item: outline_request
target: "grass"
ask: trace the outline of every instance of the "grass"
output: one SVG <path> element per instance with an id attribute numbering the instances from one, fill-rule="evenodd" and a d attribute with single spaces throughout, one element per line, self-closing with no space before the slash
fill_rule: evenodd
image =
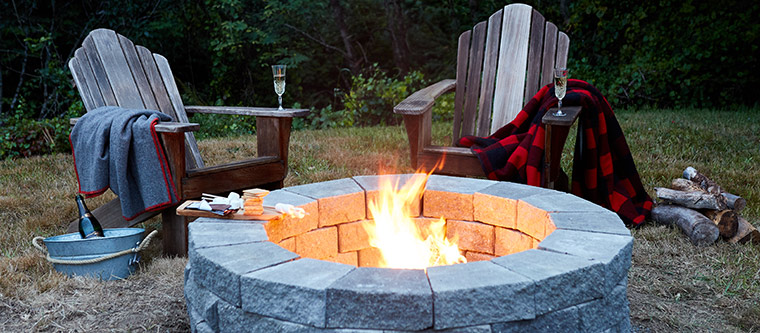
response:
<path id="1" fill-rule="evenodd" d="M 60 154 L 0 162 L 0 326 L 6 331 L 145 331 L 182 331 L 188 329 L 182 290 L 183 270 L 186 259 L 161 257 L 158 237 L 144 254 L 140 271 L 124 281 L 100 282 L 66 278 L 56 273 L 29 241 L 35 236 L 50 236 L 64 233 L 69 220 L 76 216 L 73 196 L 77 189 L 70 155 Z M 679 230 L 657 225 L 650 221 L 633 231 L 634 241 L 633 265 L 628 275 L 632 322 L 639 332 L 671 332 L 760 331 L 760 245 L 735 245 L 720 241 L 706 248 L 693 247 Z M 726 189 L 747 199 L 747 207 L 741 214 L 758 227 L 760 219 L 760 109 L 735 111 L 693 110 L 621 110 L 617 114 L 646 189 L 654 196 L 654 187 L 666 186 L 688 166 L 692 166 L 718 182 Z M 373 173 L 380 171 L 411 172 L 405 132 L 401 126 L 354 128 L 294 132 L 291 139 L 288 186 Z M 209 166 L 255 154 L 255 137 L 244 137 L 202 140 L 199 144 Z M 448 124 L 434 124 L 434 141 L 442 143 L 451 141 Z M 111 193 L 87 201 L 92 209 L 112 199 Z M 140 225 L 147 229 L 160 228 L 160 220 L 154 219 Z M 563 165 L 570 167 L 570 154 L 566 154 Z M 571 154 L 572 134 L 565 150 Z"/>

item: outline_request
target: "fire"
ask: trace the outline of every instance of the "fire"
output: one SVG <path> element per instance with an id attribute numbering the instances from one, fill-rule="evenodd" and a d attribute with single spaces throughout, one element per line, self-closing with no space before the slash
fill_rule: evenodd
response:
<path id="1" fill-rule="evenodd" d="M 388 179 L 381 182 L 377 200 L 371 200 L 367 205 L 374 218 L 374 223 L 368 223 L 365 227 L 370 239 L 370 245 L 379 249 L 383 257 L 380 263 L 380 267 L 413 269 L 423 269 L 430 266 L 447 265 L 466 262 L 465 258 L 460 254 L 456 241 L 452 241 L 446 238 L 446 222 L 442 216 L 440 220 L 425 225 L 416 223 L 410 216 L 410 203 L 421 199 L 426 181 L 430 174 L 415 174 L 412 178 L 400 187 L 395 183 Z"/>

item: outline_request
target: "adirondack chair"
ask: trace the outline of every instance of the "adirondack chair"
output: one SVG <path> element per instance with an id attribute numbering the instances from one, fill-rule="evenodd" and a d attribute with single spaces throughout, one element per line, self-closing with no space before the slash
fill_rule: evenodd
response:
<path id="1" fill-rule="evenodd" d="M 287 171 L 288 149 L 292 118 L 306 115 L 309 110 L 293 109 L 278 112 L 276 108 L 223 107 L 184 106 L 166 58 L 141 46 L 136 46 L 127 38 L 107 29 L 98 29 L 93 31 L 84 39 L 82 47 L 75 51 L 75 55 L 68 63 L 77 88 L 87 111 L 103 106 L 120 106 L 125 108 L 158 110 L 174 118 L 173 122 L 158 123 L 155 128 L 159 133 L 175 184 L 178 196 L 183 200 L 200 197 L 202 193 L 226 194 L 226 192 L 255 187 L 273 189 L 282 187 Z M 199 129 L 199 125 L 188 121 L 188 113 L 208 113 L 257 116 L 257 149 L 258 157 L 222 165 L 206 166 L 202 160 L 193 132 Z M 171 254 L 185 254 L 187 250 L 187 226 L 185 218 L 177 215 L 174 207 L 162 211 L 163 241 L 164 251 Z M 146 213 L 130 221 L 124 221 L 118 198 L 92 211 L 104 227 L 127 227 L 148 219 L 158 213 Z M 72 223 L 68 230 L 76 230 L 76 224 Z"/>
<path id="2" fill-rule="evenodd" d="M 430 170 L 445 156 L 445 164 L 436 173 L 465 176 L 485 176 L 478 159 L 468 148 L 431 145 L 432 107 L 437 97 L 455 90 L 455 109 L 453 126 L 452 145 L 465 135 L 487 136 L 512 121 L 522 108 L 539 89 L 552 81 L 553 68 L 566 66 L 570 38 L 552 23 L 546 21 L 539 12 L 524 4 L 510 4 L 490 16 L 488 20 L 476 24 L 473 29 L 461 34 L 458 41 L 456 79 L 443 80 L 414 93 L 394 107 L 394 112 L 403 116 L 410 145 L 412 167 Z M 563 107 L 566 117 L 551 117 L 548 112 L 544 120 L 547 125 L 547 144 L 546 150 L 549 172 L 545 173 L 544 186 L 552 187 L 559 174 L 559 157 L 570 127 L 577 117 L 580 108 Z"/>

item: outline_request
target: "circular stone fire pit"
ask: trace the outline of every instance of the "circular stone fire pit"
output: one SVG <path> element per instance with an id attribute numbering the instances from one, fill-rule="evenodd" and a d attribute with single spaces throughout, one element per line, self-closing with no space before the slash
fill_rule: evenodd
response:
<path id="1" fill-rule="evenodd" d="M 309 214 L 303 219 L 285 218 L 268 222 L 200 218 L 189 225 L 189 259 L 185 272 L 185 296 L 192 329 L 198 332 L 313 332 L 445 331 L 450 332 L 619 332 L 630 332 L 629 307 L 626 295 L 627 273 L 631 263 L 632 237 L 616 214 L 578 197 L 557 191 L 505 182 L 434 175 L 428 179 L 422 201 L 413 205 L 420 215 L 414 222 L 424 224 L 442 216 L 446 218 L 448 237 L 456 235 L 468 263 L 417 270 L 375 268 L 380 253 L 369 245 L 363 226 L 370 218 L 366 203 L 376 195 L 380 178 L 405 179 L 413 175 L 357 176 L 356 177 L 286 188 L 271 192 L 264 200 L 265 205 L 290 203 L 303 208 Z"/>

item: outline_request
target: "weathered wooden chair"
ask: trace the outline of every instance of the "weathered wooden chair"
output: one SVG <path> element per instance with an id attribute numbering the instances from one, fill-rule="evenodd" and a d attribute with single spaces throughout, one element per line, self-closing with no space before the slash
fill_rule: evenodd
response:
<path id="1" fill-rule="evenodd" d="M 288 149 L 292 118 L 306 115 L 309 110 L 293 109 L 278 112 L 276 108 L 221 107 L 184 106 L 166 57 L 154 53 L 142 46 L 136 46 L 128 39 L 108 29 L 96 29 L 89 34 L 68 64 L 85 107 L 89 111 L 101 106 L 120 106 L 125 108 L 158 110 L 174 118 L 174 122 L 159 123 L 155 127 L 161 138 L 178 194 L 181 200 L 200 197 L 202 193 L 221 193 L 248 188 L 259 187 L 272 189 L 282 187 L 287 173 Z M 199 129 L 199 124 L 189 123 L 187 113 L 208 113 L 257 116 L 257 158 L 215 166 L 204 166 L 193 132 Z M 185 218 L 176 215 L 175 207 L 162 211 L 163 241 L 164 251 L 171 254 L 185 254 L 187 250 L 187 227 Z M 158 214 L 149 212 L 129 221 L 123 219 L 118 198 L 94 210 L 94 214 L 105 227 L 128 227 Z M 76 230 L 77 226 L 72 223 L 68 230 Z"/>
<path id="2" fill-rule="evenodd" d="M 486 21 L 476 24 L 472 30 L 461 33 L 458 42 L 456 80 L 450 79 L 443 80 L 416 92 L 394 107 L 394 112 L 403 115 L 410 146 L 412 167 L 430 170 L 445 156 L 445 164 L 437 173 L 466 176 L 485 176 L 478 159 L 468 148 L 431 145 L 432 107 L 438 97 L 447 92 L 455 91 L 455 104 L 452 141 L 456 143 L 459 138 L 468 135 L 487 136 L 512 121 L 526 103 L 545 85 L 552 82 L 553 68 L 566 66 L 570 38 L 552 23 L 546 21 L 539 12 L 524 4 L 510 4 L 495 13 Z M 563 107 L 566 117 L 551 117 L 548 112 L 543 120 L 547 127 L 546 159 L 550 172 L 545 173 L 544 187 L 552 187 L 560 172 L 559 158 L 570 127 L 581 109 L 577 107 Z"/>

